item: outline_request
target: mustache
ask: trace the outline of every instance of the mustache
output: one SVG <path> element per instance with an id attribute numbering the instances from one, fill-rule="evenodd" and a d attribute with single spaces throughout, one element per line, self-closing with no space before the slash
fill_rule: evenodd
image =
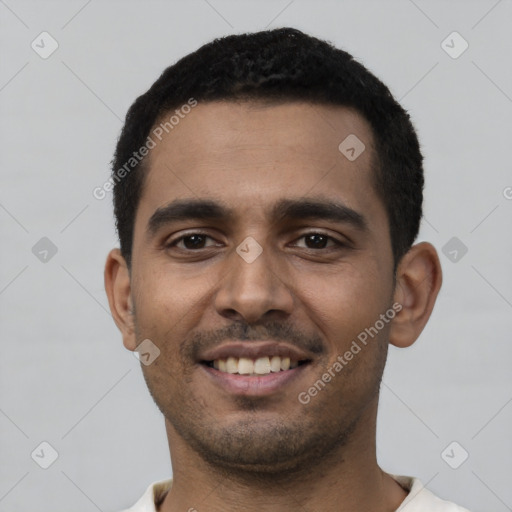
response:
<path id="1" fill-rule="evenodd" d="M 217 330 L 197 332 L 186 338 L 180 345 L 180 354 L 183 360 L 197 360 L 200 354 L 207 350 L 214 348 L 226 341 L 262 341 L 273 340 L 287 342 L 296 347 L 314 354 L 320 354 L 324 352 L 325 348 L 322 338 L 316 334 L 312 335 L 307 334 L 291 325 L 276 321 L 271 321 L 263 323 L 250 325 L 244 322 L 236 322 L 230 325 Z"/>

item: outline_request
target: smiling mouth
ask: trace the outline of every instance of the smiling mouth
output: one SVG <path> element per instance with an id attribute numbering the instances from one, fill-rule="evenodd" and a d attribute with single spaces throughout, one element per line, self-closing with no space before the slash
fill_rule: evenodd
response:
<path id="1" fill-rule="evenodd" d="M 260 357 L 256 359 L 231 357 L 209 361 L 201 361 L 201 364 L 217 370 L 222 373 L 234 374 L 259 377 L 273 373 L 278 373 L 294 369 L 299 366 L 307 364 L 312 361 L 308 359 L 300 360 L 295 360 L 288 357 L 281 357 L 276 355 L 271 357 Z"/>

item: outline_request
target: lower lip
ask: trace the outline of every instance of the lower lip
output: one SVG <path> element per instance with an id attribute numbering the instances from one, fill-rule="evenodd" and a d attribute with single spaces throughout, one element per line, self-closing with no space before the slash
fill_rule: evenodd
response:
<path id="1" fill-rule="evenodd" d="M 200 366 L 212 380 L 230 394 L 235 394 L 245 396 L 262 396 L 271 395 L 298 378 L 311 363 L 307 363 L 292 369 L 268 374 L 260 376 L 251 376 L 222 372 L 214 368 L 201 364 Z"/>

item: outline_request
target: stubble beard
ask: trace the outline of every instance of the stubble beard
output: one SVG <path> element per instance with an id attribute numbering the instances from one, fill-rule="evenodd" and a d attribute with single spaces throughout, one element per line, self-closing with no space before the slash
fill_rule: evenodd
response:
<path id="1" fill-rule="evenodd" d="M 151 371 L 143 366 L 143 373 L 151 396 L 173 430 L 199 457 L 217 473 L 244 479 L 259 479 L 263 482 L 282 481 L 295 478 L 301 474 L 310 475 L 313 468 L 321 466 L 331 458 L 339 463 L 343 448 L 349 444 L 364 414 L 374 403 L 376 412 L 382 374 L 387 356 L 387 344 L 381 340 L 369 368 L 359 368 L 359 372 L 373 374 L 363 403 L 355 404 L 340 399 L 338 403 L 327 399 L 326 393 L 332 393 L 332 389 L 324 390 L 292 418 L 284 416 L 263 420 L 260 411 L 266 412 L 265 397 L 237 397 L 236 408 L 247 413 L 246 418 L 227 423 L 217 416 L 210 413 L 203 403 L 190 393 L 193 369 L 184 374 L 171 398 L 168 392 L 169 372 L 164 372 L 159 376 L 151 375 Z M 338 378 L 352 378 L 348 373 Z"/>

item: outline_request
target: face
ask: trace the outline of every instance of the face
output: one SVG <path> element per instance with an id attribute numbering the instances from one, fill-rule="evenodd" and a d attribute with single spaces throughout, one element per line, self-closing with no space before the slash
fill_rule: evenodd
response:
<path id="1" fill-rule="evenodd" d="M 212 464 L 269 471 L 297 466 L 347 442 L 377 404 L 378 390 L 387 352 L 389 324 L 381 321 L 382 327 L 356 352 L 353 342 L 391 308 L 394 290 L 392 252 L 386 211 L 373 186 L 372 167 L 373 143 L 371 129 L 363 118 L 349 108 L 295 103 L 269 106 L 258 103 L 215 102 L 199 104 L 150 152 L 147 175 L 135 222 L 131 275 L 134 336 L 124 341 L 130 349 L 149 338 L 161 352 L 151 365 L 142 366 L 150 392 L 165 417 L 172 435 Z M 355 160 L 347 158 L 337 147 L 352 133 L 366 146 Z"/>

